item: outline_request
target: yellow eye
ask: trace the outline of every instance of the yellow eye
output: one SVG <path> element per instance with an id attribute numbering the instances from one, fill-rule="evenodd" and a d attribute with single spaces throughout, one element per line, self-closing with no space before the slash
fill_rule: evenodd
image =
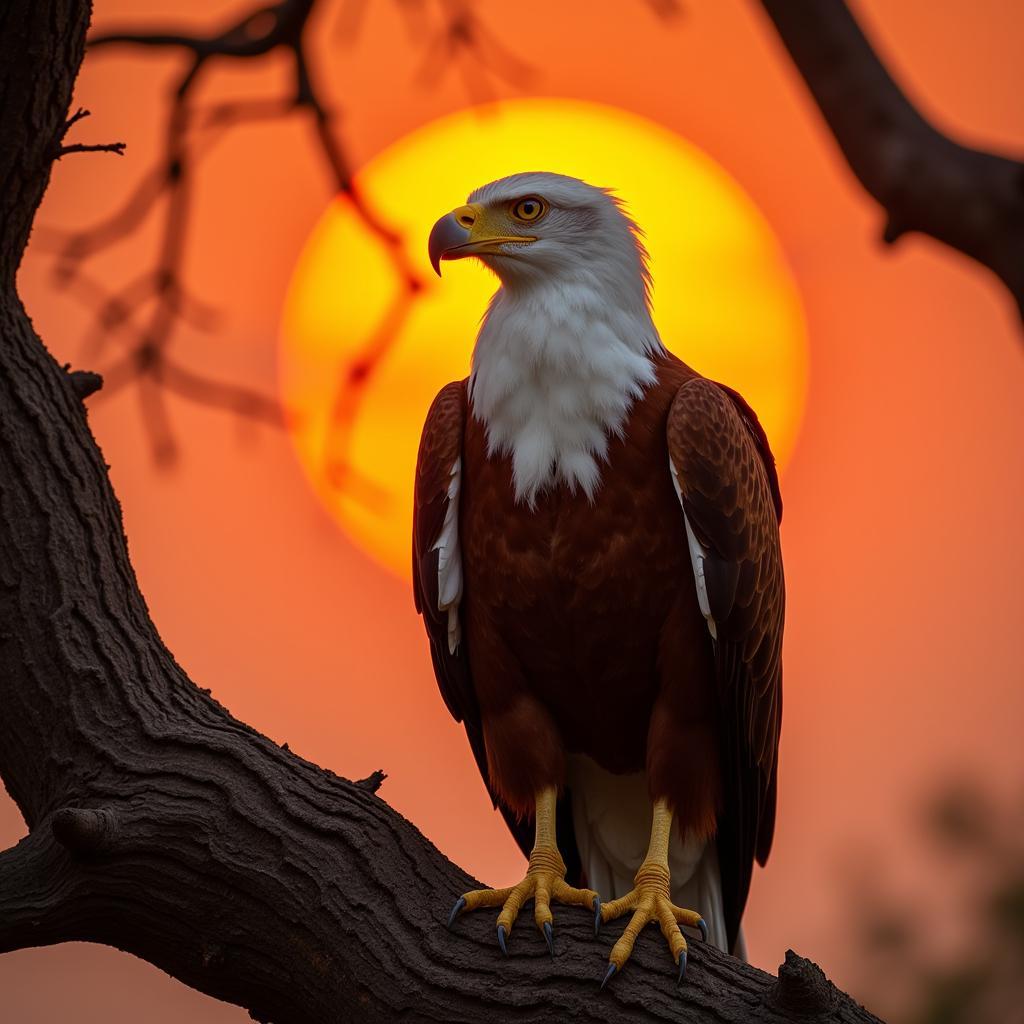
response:
<path id="1" fill-rule="evenodd" d="M 511 207 L 510 212 L 512 217 L 519 221 L 527 223 L 537 221 L 547 211 L 547 205 L 544 200 L 536 196 L 529 196 L 517 200 Z"/>

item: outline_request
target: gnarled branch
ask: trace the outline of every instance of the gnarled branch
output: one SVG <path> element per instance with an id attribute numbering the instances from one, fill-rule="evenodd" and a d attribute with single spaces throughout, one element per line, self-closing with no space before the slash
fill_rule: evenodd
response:
<path id="1" fill-rule="evenodd" d="M 1024 318 L 1024 162 L 964 146 L 936 129 L 910 102 L 877 55 L 844 0 L 761 0 L 855 176 L 886 213 L 882 239 L 891 244 L 904 234 L 916 231 L 933 237 L 990 269 L 1008 288 Z"/>

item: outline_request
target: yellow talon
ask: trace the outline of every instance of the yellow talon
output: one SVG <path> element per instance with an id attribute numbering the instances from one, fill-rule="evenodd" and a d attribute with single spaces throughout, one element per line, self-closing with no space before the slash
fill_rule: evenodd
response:
<path id="1" fill-rule="evenodd" d="M 536 799 L 536 823 L 535 844 L 531 852 L 526 877 L 516 885 L 500 889 L 485 889 L 468 892 L 457 900 L 449 918 L 449 927 L 462 912 L 485 907 L 502 907 L 496 922 L 499 947 L 507 954 L 506 939 L 524 904 L 532 898 L 534 902 L 534 921 L 542 932 L 553 956 L 553 917 L 550 907 L 551 902 L 594 908 L 599 895 L 593 890 L 574 888 L 565 882 L 566 867 L 555 842 L 555 811 L 557 791 L 554 786 L 538 792 Z"/>
<path id="2" fill-rule="evenodd" d="M 670 900 L 670 873 L 668 865 L 668 848 L 673 815 L 664 798 L 655 802 L 651 839 L 648 852 L 635 877 L 633 890 L 625 896 L 601 905 L 601 921 L 611 921 L 632 911 L 632 917 L 611 951 L 604 984 L 623 967 L 633 950 L 637 938 L 648 923 L 656 922 L 669 946 L 674 961 L 679 967 L 680 981 L 686 969 L 687 943 L 680 929 L 680 924 L 706 932 L 706 926 L 700 914 L 694 911 L 677 907 Z"/>

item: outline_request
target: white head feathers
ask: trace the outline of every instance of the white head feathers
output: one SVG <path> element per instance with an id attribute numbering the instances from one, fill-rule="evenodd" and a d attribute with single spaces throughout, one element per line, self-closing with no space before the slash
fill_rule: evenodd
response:
<path id="1" fill-rule="evenodd" d="M 621 432 L 630 406 L 657 377 L 652 357 L 663 349 L 649 312 L 647 259 L 636 226 L 610 192 L 562 175 L 538 172 L 513 175 L 479 188 L 468 198 L 495 216 L 526 196 L 541 197 L 547 211 L 527 228 L 536 240 L 479 256 L 502 280 L 485 316 L 473 355 L 471 393 L 473 414 L 485 423 L 490 454 L 511 454 L 516 498 L 533 504 L 541 490 L 560 481 L 594 499 L 610 437 Z"/>

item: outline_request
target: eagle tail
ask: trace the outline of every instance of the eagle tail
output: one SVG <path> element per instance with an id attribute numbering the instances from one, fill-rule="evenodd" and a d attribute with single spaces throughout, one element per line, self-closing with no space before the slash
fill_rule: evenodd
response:
<path id="1" fill-rule="evenodd" d="M 596 890 L 604 901 L 623 897 L 632 890 L 635 874 L 646 854 L 650 837 L 653 809 L 645 773 L 615 775 L 601 768 L 590 758 L 572 755 L 569 759 L 567 786 L 571 801 L 573 829 L 585 885 Z M 677 906 L 698 911 L 708 925 L 709 941 L 722 950 L 727 949 L 727 935 L 716 843 L 688 837 L 685 842 L 674 829 L 670 844 L 669 856 L 672 900 Z M 732 952 L 746 960 L 745 947 L 741 931 Z"/>

